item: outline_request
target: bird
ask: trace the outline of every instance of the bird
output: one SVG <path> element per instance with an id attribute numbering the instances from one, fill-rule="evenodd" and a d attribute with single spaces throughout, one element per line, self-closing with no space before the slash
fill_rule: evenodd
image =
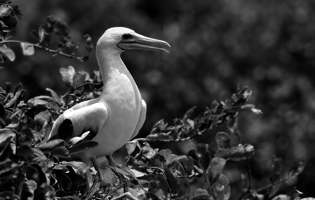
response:
<path id="1" fill-rule="evenodd" d="M 145 122 L 147 106 L 133 77 L 122 60 L 121 55 L 123 52 L 131 50 L 145 50 L 169 53 L 171 45 L 165 41 L 148 37 L 140 34 L 129 28 L 123 27 L 113 27 L 106 30 L 98 40 L 96 46 L 96 57 L 103 84 L 101 95 L 97 98 L 81 102 L 66 110 L 54 121 L 52 128 L 49 134 L 48 139 L 59 137 L 65 139 L 79 137 L 88 131 L 96 133 L 91 140 L 97 142 L 96 146 L 87 149 L 80 153 L 80 157 L 84 160 L 93 159 L 107 155 L 111 155 L 129 141 L 136 136 Z"/>

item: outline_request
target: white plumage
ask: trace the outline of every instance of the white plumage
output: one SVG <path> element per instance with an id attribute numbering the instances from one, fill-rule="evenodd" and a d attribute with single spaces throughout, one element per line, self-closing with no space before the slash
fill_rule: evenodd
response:
<path id="1" fill-rule="evenodd" d="M 85 150 L 82 157 L 87 158 L 96 158 L 100 156 L 111 154 L 125 144 L 129 140 L 137 135 L 145 120 L 146 116 L 146 103 L 142 98 L 138 87 L 135 81 L 123 62 L 120 55 L 124 50 L 140 49 L 167 52 L 170 46 L 167 42 L 143 36 L 130 29 L 122 27 L 114 27 L 105 31 L 98 41 L 96 47 L 96 55 L 104 85 L 102 93 L 99 98 L 86 101 L 78 104 L 65 111 L 62 115 L 58 117 L 54 124 L 51 132 L 48 138 L 57 137 L 61 126 L 66 123 L 70 124 L 71 129 L 69 133 L 69 137 L 80 136 L 83 132 L 91 130 L 97 133 L 92 140 L 97 142 L 98 146 Z"/>

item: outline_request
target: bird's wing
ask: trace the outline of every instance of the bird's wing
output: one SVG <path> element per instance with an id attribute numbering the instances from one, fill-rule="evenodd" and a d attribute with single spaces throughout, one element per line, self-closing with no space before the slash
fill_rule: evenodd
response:
<path id="1" fill-rule="evenodd" d="M 97 103 L 85 102 L 79 106 L 75 106 L 67 110 L 60 116 L 56 120 L 49 135 L 48 139 L 57 138 L 65 139 L 69 139 L 73 137 L 78 136 L 87 131 L 95 132 L 106 123 L 109 114 L 107 105 L 103 102 L 95 102 Z"/>

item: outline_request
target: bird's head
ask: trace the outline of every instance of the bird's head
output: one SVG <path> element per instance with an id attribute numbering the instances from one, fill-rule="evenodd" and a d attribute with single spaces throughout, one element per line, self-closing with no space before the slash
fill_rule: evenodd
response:
<path id="1" fill-rule="evenodd" d="M 106 49 L 107 49 L 118 52 L 122 52 L 126 50 L 145 50 L 158 51 L 168 53 L 171 46 L 167 42 L 160 40 L 144 36 L 135 32 L 134 30 L 128 28 L 122 27 L 114 27 L 106 30 L 102 36 L 100 38 L 97 43 L 97 48 Z"/>

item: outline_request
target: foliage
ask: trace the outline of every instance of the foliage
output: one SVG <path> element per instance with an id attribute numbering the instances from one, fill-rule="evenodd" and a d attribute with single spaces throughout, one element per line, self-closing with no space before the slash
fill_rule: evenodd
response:
<path id="1" fill-rule="evenodd" d="M 150 134 L 145 138 L 139 138 L 129 142 L 119 153 L 119 157 L 123 157 L 124 165 L 128 166 L 127 172 L 119 168 L 111 168 L 104 173 L 109 179 L 107 186 L 94 185 L 90 178 L 97 180 L 97 174 L 92 173 L 93 169 L 86 163 L 75 159 L 72 154 L 85 148 L 92 148 L 95 142 L 81 140 L 75 137 L 68 140 L 56 139 L 48 141 L 46 139 L 52 124 L 52 119 L 56 118 L 62 111 L 81 101 L 97 97 L 102 84 L 101 84 L 97 75 L 90 77 L 87 73 L 79 72 L 73 72 L 73 67 L 61 70 L 65 81 L 70 82 L 71 89 L 65 94 L 59 97 L 52 89 L 47 89 L 49 94 L 35 97 L 27 100 L 23 98 L 24 89 L 20 86 L 14 87 L 8 85 L 0 90 L 0 105 L 1 115 L 0 144 L 1 148 L 0 177 L 1 198 L 8 199 L 62 199 L 105 198 L 118 199 L 121 194 L 137 199 L 231 199 L 231 187 L 228 176 L 224 170 L 227 163 L 232 162 L 248 161 L 254 154 L 254 146 L 241 143 L 237 127 L 238 116 L 242 110 L 250 109 L 255 112 L 259 111 L 252 105 L 247 103 L 251 93 L 248 89 L 241 89 L 226 101 L 214 102 L 212 106 L 197 114 L 191 109 L 182 118 L 176 119 L 169 124 L 161 120 L 155 124 Z M 297 175 L 303 170 L 303 166 L 291 171 L 284 177 L 274 179 L 272 184 L 262 191 L 248 188 L 242 198 L 254 198 L 258 195 L 272 197 L 276 195 L 283 182 L 290 185 L 294 184 Z M 189 144 L 192 146 L 187 153 L 175 150 L 174 146 L 180 146 Z M 201 138 L 214 138 L 214 141 L 197 142 Z M 267 189 L 272 189 L 272 194 L 265 193 Z M 219 126 L 221 131 L 216 131 Z"/>
<path id="2" fill-rule="evenodd" d="M 19 41 L 20 40 L 10 40 L 10 37 L 12 37 L 12 32 L 14 32 L 17 22 L 17 17 L 21 15 L 19 10 L 17 6 L 11 4 L 11 2 L 1 4 L 0 11 L 1 30 L 0 35 L 0 53 L 1 51 L 0 61 L 3 62 L 7 59 L 10 61 L 15 61 L 15 54 L 13 50 L 7 46 L 7 44 L 14 43 L 20 44 L 23 55 L 28 56 L 32 56 L 35 52 L 35 48 L 43 50 L 55 55 L 59 55 L 71 58 L 74 58 L 80 61 L 86 61 L 88 58 L 88 56 L 81 57 L 76 55 L 76 53 L 79 49 L 79 45 L 75 44 L 71 39 L 69 35 L 69 31 L 67 25 L 62 22 L 55 19 L 51 17 L 47 17 L 46 21 L 39 27 L 36 34 L 34 34 L 37 40 L 35 43 Z M 87 34 L 82 36 L 85 43 L 84 45 L 86 50 L 90 52 L 94 46 L 91 42 L 91 37 Z M 56 46 L 57 43 L 57 47 L 50 47 L 52 46 Z"/>
<path id="3" fill-rule="evenodd" d="M 77 71 L 71 66 L 67 68 L 61 68 L 60 72 L 63 80 L 69 87 L 67 92 L 60 96 L 53 89 L 47 89 L 47 94 L 28 98 L 24 98 L 25 90 L 21 85 L 15 86 L 8 84 L 0 88 L 0 199 L 120 199 L 124 198 L 135 199 L 246 199 L 282 199 L 299 198 L 299 193 L 294 187 L 297 177 L 303 170 L 305 164 L 299 163 L 293 168 L 288 170 L 280 160 L 274 160 L 274 174 L 270 177 L 270 181 L 261 187 L 257 187 L 253 181 L 251 164 L 255 151 L 254 146 L 243 141 L 238 125 L 239 116 L 242 111 L 249 110 L 256 114 L 262 113 L 252 104 L 247 104 L 252 92 L 246 88 L 238 90 L 232 97 L 224 101 L 214 101 L 212 105 L 202 110 L 195 108 L 190 109 L 181 117 L 168 122 L 161 120 L 155 124 L 147 137 L 134 139 L 127 144 L 115 155 L 128 168 L 110 167 L 102 175 L 107 177 L 109 185 L 100 185 L 94 168 L 88 164 L 76 159 L 74 153 L 81 149 L 90 148 L 97 144 L 92 141 L 85 141 L 86 135 L 68 140 L 56 139 L 47 142 L 47 135 L 51 129 L 52 121 L 64 110 L 79 102 L 98 96 L 102 85 L 97 70 L 92 74 L 82 71 Z M 35 43 L 9 39 L 14 30 L 19 14 L 18 8 L 11 3 L 1 4 L 0 10 L 1 32 L 0 50 L 3 62 L 15 60 L 15 51 L 8 46 L 9 42 L 19 44 L 25 56 L 34 55 L 36 47 L 53 55 L 59 55 L 85 62 L 86 57 L 77 55 L 79 46 L 73 43 L 69 35 L 67 26 L 61 22 L 52 18 L 47 18 L 46 22 L 37 29 Z M 89 52 L 92 48 L 91 38 L 86 34 L 84 48 Z M 242 176 L 241 180 L 237 182 L 237 187 L 233 181 L 234 176 Z"/>

